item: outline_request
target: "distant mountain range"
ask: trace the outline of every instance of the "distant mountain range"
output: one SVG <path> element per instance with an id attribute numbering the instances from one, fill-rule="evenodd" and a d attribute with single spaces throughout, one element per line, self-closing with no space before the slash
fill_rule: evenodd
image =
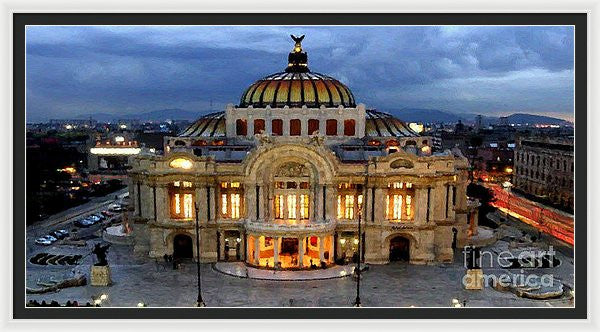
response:
<path id="1" fill-rule="evenodd" d="M 381 111 L 387 112 L 406 122 L 435 123 L 455 123 L 461 121 L 466 124 L 474 124 L 477 114 L 473 113 L 455 113 L 433 109 L 406 108 L 402 109 L 381 109 Z M 113 122 L 119 120 L 136 120 L 155 121 L 178 120 L 187 120 L 192 121 L 209 112 L 191 111 L 175 108 L 173 109 L 165 109 L 152 111 L 141 113 L 117 115 L 105 113 L 98 113 L 91 115 L 91 118 L 101 122 Z M 517 113 L 507 116 L 507 124 L 547 124 L 568 125 L 572 123 L 565 120 L 557 118 L 523 113 Z M 500 117 L 483 116 L 482 121 L 483 125 L 497 124 L 500 120 Z M 90 115 L 81 115 L 78 119 L 88 119 Z"/>
<path id="2" fill-rule="evenodd" d="M 402 109 L 383 110 L 393 115 L 406 122 L 439 123 L 455 123 L 461 121 L 466 124 L 475 124 L 477 113 L 455 113 L 433 109 L 404 108 Z M 506 117 L 506 124 L 547 124 L 568 125 L 572 123 L 563 119 L 545 116 L 523 113 L 515 113 Z M 482 121 L 483 125 L 498 124 L 500 121 L 500 117 L 482 116 Z"/>
<path id="3" fill-rule="evenodd" d="M 127 114 L 117 115 L 105 113 L 96 113 L 92 115 L 83 115 L 78 117 L 78 119 L 87 119 L 91 117 L 93 119 L 100 122 L 113 122 L 119 120 L 132 120 L 155 121 L 178 120 L 196 120 L 203 114 L 210 113 L 208 112 L 201 112 L 189 111 L 177 108 L 172 109 L 165 109 L 152 111 L 141 113 Z"/>

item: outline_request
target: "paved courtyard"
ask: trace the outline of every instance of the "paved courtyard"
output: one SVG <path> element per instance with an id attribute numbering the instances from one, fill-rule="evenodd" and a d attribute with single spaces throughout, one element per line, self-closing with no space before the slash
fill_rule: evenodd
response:
<path id="1" fill-rule="evenodd" d="M 537 300 L 521 298 L 509 292 L 501 292 L 489 287 L 479 291 L 464 290 L 461 283 L 465 270 L 462 264 L 463 254 L 457 251 L 456 263 L 423 266 L 394 263 L 386 265 L 371 265 L 368 271 L 364 272 L 361 287 L 361 298 L 364 306 L 421 307 L 449 307 L 453 298 L 465 301 L 468 307 L 538 307 L 573 306 L 568 296 L 550 300 Z M 134 255 L 131 246 L 111 245 L 108 258 L 112 271 L 113 285 L 108 287 L 83 286 L 63 289 L 56 293 L 36 294 L 27 294 L 27 300 L 48 301 L 55 300 L 63 304 L 68 300 L 76 300 L 80 303 L 91 302 L 91 298 L 104 293 L 109 296 L 102 306 L 136 306 L 140 301 L 150 306 L 173 307 L 188 307 L 194 305 L 196 298 L 196 265 L 191 262 L 183 265 L 181 270 L 173 270 L 171 265 L 144 257 Z M 305 306 L 350 307 L 355 298 L 356 283 L 351 276 L 325 280 L 295 281 L 279 281 L 257 280 L 226 275 L 215 270 L 211 264 L 202 264 L 203 297 L 208 306 L 227 307 L 251 306 L 256 307 Z M 75 270 L 88 275 L 94 258 L 89 253 L 94 243 L 101 239 L 88 240 L 87 247 L 64 246 L 58 245 L 29 252 L 27 258 L 45 250 L 52 254 L 84 255 L 81 265 L 72 266 L 49 265 L 44 266 L 27 263 L 27 287 L 39 288 L 38 282 L 61 279 L 72 275 Z M 559 252 L 560 266 L 548 269 L 534 269 L 525 273 L 551 273 L 571 288 L 573 284 L 573 270 L 572 259 Z M 499 241 L 488 249 L 496 252 L 510 245 L 509 241 Z M 484 267 L 484 273 L 497 273 L 503 270 Z"/>

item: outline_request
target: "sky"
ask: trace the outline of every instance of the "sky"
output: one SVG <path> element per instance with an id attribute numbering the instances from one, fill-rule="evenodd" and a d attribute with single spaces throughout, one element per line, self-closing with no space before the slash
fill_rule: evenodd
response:
<path id="1" fill-rule="evenodd" d="M 406 108 L 436 109 L 456 113 L 474 113 L 492 116 L 527 113 L 553 116 L 569 120 L 574 118 L 574 27 L 544 26 L 372 26 L 43 26 L 28 26 L 26 32 L 26 113 L 28 122 L 62 118 L 72 118 L 101 113 L 120 115 L 175 108 L 204 113 L 212 109 L 221 110 L 229 103 L 237 104 L 246 88 L 256 80 L 273 73 L 283 71 L 287 64 L 287 55 L 294 46 L 289 34 L 306 35 L 302 45 L 308 54 L 309 68 L 313 71 L 335 77 L 351 89 L 358 103 L 383 111 L 390 111 Z"/>

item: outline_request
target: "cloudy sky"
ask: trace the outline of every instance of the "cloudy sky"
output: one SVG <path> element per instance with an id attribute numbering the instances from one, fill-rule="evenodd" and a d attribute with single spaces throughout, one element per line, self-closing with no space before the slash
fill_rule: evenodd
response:
<path id="1" fill-rule="evenodd" d="M 98 113 L 125 114 L 173 108 L 204 112 L 212 108 L 220 109 L 228 103 L 237 104 L 245 88 L 257 79 L 285 68 L 288 54 L 293 44 L 288 34 L 307 34 L 302 47 L 308 52 L 310 69 L 337 78 L 349 86 L 358 101 L 383 111 L 405 108 L 438 109 L 457 113 L 470 112 L 491 115 L 505 115 L 517 112 L 524 112 L 573 119 L 574 63 L 573 27 L 471 27 L 455 26 L 433 27 L 267 27 L 139 26 L 135 27 L 115 26 L 79 27 L 29 26 L 26 33 L 27 43 L 27 121 L 36 121 Z"/>

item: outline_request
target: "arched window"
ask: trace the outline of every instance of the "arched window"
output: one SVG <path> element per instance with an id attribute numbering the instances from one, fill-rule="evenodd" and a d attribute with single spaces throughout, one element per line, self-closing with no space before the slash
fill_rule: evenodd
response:
<path id="1" fill-rule="evenodd" d="M 344 120 L 344 135 L 347 136 L 354 136 L 355 134 L 355 120 L 353 119 L 348 119 Z"/>
<path id="2" fill-rule="evenodd" d="M 329 119 L 327 120 L 326 121 L 326 135 L 329 136 L 337 136 L 337 120 L 333 119 Z"/>
<path id="3" fill-rule="evenodd" d="M 315 119 L 309 119 L 308 122 L 308 135 L 313 135 L 317 132 L 319 131 L 319 120 Z"/>
<path id="4" fill-rule="evenodd" d="M 298 119 L 293 119 L 291 120 L 290 121 L 290 136 L 300 136 L 301 134 L 301 121 Z"/>
<path id="5" fill-rule="evenodd" d="M 263 119 L 255 119 L 254 122 L 254 134 L 259 134 L 264 131 L 265 131 L 265 120 Z"/>
<path id="6" fill-rule="evenodd" d="M 246 136 L 247 134 L 247 121 L 244 119 L 237 119 L 236 122 L 236 135 L 241 136 Z"/>
<path id="7" fill-rule="evenodd" d="M 273 119 L 272 122 L 272 135 L 275 136 L 282 136 L 283 134 L 283 121 L 280 119 Z"/>

